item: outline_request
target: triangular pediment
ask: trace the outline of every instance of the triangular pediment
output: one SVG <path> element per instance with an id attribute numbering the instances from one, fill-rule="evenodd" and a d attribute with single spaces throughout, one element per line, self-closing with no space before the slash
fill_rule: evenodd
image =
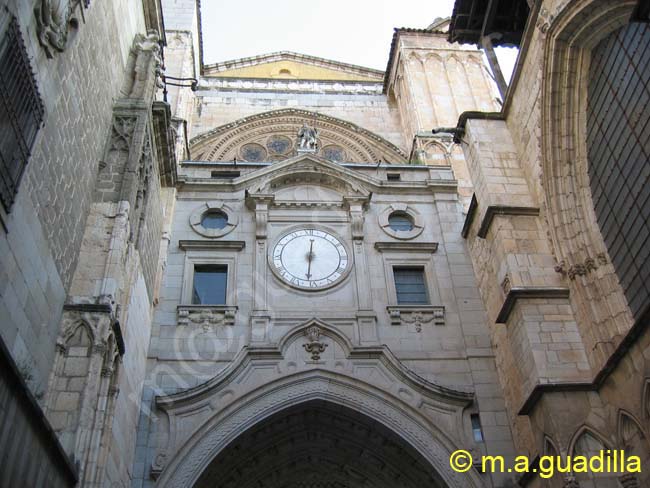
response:
<path id="1" fill-rule="evenodd" d="M 272 195 L 284 188 L 294 186 L 321 186 L 334 189 L 341 196 L 349 197 L 370 198 L 371 188 L 378 183 L 370 178 L 314 154 L 307 153 L 298 155 L 248 175 L 238 180 L 237 186 L 246 188 L 250 196 L 259 195 Z"/>
<path id="2" fill-rule="evenodd" d="M 205 66 L 203 76 L 210 77 L 256 79 L 314 80 L 333 81 L 382 82 L 384 73 L 381 71 L 317 57 L 290 52 L 278 52 L 268 54 L 232 60 Z"/>

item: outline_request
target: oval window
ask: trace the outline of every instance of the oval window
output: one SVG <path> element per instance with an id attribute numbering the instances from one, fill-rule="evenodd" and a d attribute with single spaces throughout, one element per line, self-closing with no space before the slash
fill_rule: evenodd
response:
<path id="1" fill-rule="evenodd" d="M 225 228 L 228 223 L 228 218 L 227 214 L 219 210 L 211 211 L 204 214 L 201 221 L 202 226 L 207 229 L 221 229 Z"/>
<path id="2" fill-rule="evenodd" d="M 404 212 L 394 212 L 389 215 L 388 222 L 390 228 L 395 231 L 401 231 L 408 232 L 414 229 L 414 225 L 413 220 L 411 216 Z"/>

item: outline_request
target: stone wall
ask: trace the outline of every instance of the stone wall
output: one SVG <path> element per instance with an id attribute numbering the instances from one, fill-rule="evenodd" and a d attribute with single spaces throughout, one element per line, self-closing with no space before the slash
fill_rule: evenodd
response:
<path id="1" fill-rule="evenodd" d="M 30 384 L 36 394 L 43 395 L 54 356 L 54 345 L 61 317 L 62 306 L 74 272 L 93 193 L 96 175 L 106 140 L 105 135 L 110 124 L 112 102 L 119 94 L 129 50 L 135 33 L 145 31 L 141 0 L 116 0 L 112 2 L 93 2 L 84 12 L 85 21 L 80 19 L 78 31 L 71 36 L 65 51 L 48 60 L 36 37 L 36 23 L 32 2 L 4 0 L 0 5 L 18 18 L 41 97 L 45 104 L 44 126 L 40 130 L 10 214 L 3 217 L 7 231 L 0 230 L 0 296 L 0 332 L 17 362 L 26 366 L 33 379 Z"/>
<path id="2" fill-rule="evenodd" d="M 486 441 L 476 449 L 511 456 L 513 452 L 502 391 L 497 378 L 492 345 L 469 254 L 460 233 L 463 223 L 462 206 L 454 192 L 455 184 L 450 167 L 404 166 L 350 166 L 350 170 L 385 186 L 375 191 L 364 213 L 362 251 L 352 239 L 353 226 L 349 211 L 336 205 L 320 208 L 318 200 L 336 201 L 342 195 L 330 188 L 308 184 L 273 191 L 282 203 L 270 208 L 268 216 L 269 246 L 292 225 L 299 222 L 331 228 L 355 253 L 355 266 L 348 278 L 330 291 L 313 295 L 291 292 L 267 270 L 266 255 L 258 256 L 256 240 L 257 216 L 244 202 L 244 190 L 232 189 L 232 183 L 212 179 L 210 173 L 217 165 L 183 164 L 179 179 L 187 182 L 180 187 L 175 205 L 169 248 L 158 304 L 154 314 L 147 383 L 139 429 L 135 473 L 148 486 L 152 466 L 156 465 L 160 424 L 164 419 L 154 412 L 153 394 L 181 392 L 204 383 L 238 359 L 244 346 L 276 344 L 293 328 L 312 317 L 333 325 L 355 345 L 385 344 L 402 363 L 423 378 L 448 387 L 475 390 Z M 423 263 L 427 268 L 431 305 L 444 307 L 444 320 L 434 322 L 430 312 L 417 323 L 408 311 L 403 311 L 400 319 L 391 318 L 386 306 L 395 305 L 390 266 L 396 263 Z M 236 307 L 231 323 L 225 324 L 217 311 L 212 319 L 194 314 L 190 305 L 192 263 L 207 259 L 229 263 L 228 306 Z M 381 229 L 381 215 L 392 205 L 405 205 L 422 217 L 423 233 L 406 243 L 414 248 L 404 251 L 389 246 L 397 240 Z M 236 217 L 236 226 L 224 238 L 207 238 L 196 232 L 192 225 L 209 202 L 226 205 L 228 214 Z M 267 324 L 262 332 L 255 326 L 259 314 L 258 289 L 265 288 Z M 242 170 L 246 178 L 273 170 L 274 166 L 261 165 L 255 168 L 226 166 L 222 162 L 217 168 Z M 386 183 L 386 173 L 400 171 L 403 180 L 395 186 Z M 446 190 L 424 189 L 425 181 L 434 181 Z M 184 248 L 197 241 L 214 250 Z M 437 251 L 426 250 L 429 243 L 438 243 Z M 225 246 L 240 242 L 243 248 Z M 385 250 L 377 243 L 389 243 Z M 508 478 L 495 476 L 495 482 Z M 252 192 L 253 180 L 246 187 Z"/>
<path id="3" fill-rule="evenodd" d="M 247 116 L 284 108 L 302 109 L 336 117 L 358 125 L 387 139 L 407 153 L 410 149 L 411 139 L 405 139 L 402 135 L 397 108 L 388 102 L 385 96 L 378 95 L 303 93 L 296 93 L 276 91 L 267 92 L 220 90 L 211 90 L 209 78 L 201 86 L 196 98 L 196 114 L 192 121 L 191 128 L 192 138 L 215 128 Z"/>
<path id="4" fill-rule="evenodd" d="M 648 360 L 647 315 L 633 322 L 595 219 L 588 178 L 584 128 L 587 70 L 590 49 L 609 32 L 628 23 L 635 2 L 611 2 L 587 0 L 575 1 L 543 1 L 536 18 L 530 19 L 522 48 L 523 61 L 506 101 L 502 120 L 468 120 L 465 129 L 463 148 L 478 202 L 468 218 L 467 240 L 491 326 L 499 377 L 504 389 L 506 405 L 518 450 L 523 453 L 568 455 L 580 453 L 580 443 L 587 435 L 604 449 L 622 449 L 647 458 L 648 381 L 650 366 Z M 602 476 L 597 482 L 587 476 L 577 476 L 581 487 L 606 486 L 645 486 L 647 475 L 618 475 Z M 570 480 L 557 475 L 549 486 L 565 486 Z M 543 486 L 541 479 L 533 479 L 530 486 Z"/>

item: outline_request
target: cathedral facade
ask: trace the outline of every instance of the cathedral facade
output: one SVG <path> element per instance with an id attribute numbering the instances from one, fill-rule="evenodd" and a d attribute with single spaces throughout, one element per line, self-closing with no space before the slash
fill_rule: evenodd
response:
<path id="1" fill-rule="evenodd" d="M 572 470 L 540 476 L 540 460 L 621 450 L 650 466 L 650 348 L 648 336 L 650 220 L 648 16 L 644 1 L 456 1 L 453 15 L 422 28 L 395 29 L 385 72 L 293 52 L 279 52 L 210 64 L 203 61 L 201 7 L 197 0 L 30 1 L 2 0 L 0 55 L 2 114 L 0 193 L 0 486 L 353 488 L 468 487 L 643 487 L 650 481 L 647 472 L 588 473 Z M 493 54 L 496 45 L 519 46 L 513 79 L 506 85 Z M 483 456 L 502 456 L 505 469 L 483 470 Z M 528 472 L 508 470 L 518 455 L 531 460 Z M 461 449 L 467 464 L 454 468 L 449 459 Z"/>

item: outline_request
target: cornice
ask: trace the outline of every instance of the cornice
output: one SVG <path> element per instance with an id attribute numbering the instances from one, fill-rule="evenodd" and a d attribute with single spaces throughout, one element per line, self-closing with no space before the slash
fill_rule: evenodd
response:
<path id="1" fill-rule="evenodd" d="M 382 95 L 382 83 L 370 81 L 326 80 L 294 80 L 271 78 L 239 78 L 214 76 L 209 78 L 202 78 L 199 83 L 197 96 L 203 96 L 208 95 L 212 92 L 222 94 L 230 92 L 239 92 L 260 93 L 267 92 L 293 94 L 309 94 L 342 95 L 378 97 Z"/>
<path id="2" fill-rule="evenodd" d="M 435 253 L 438 248 L 438 242 L 400 242 L 386 241 L 384 242 L 375 242 L 374 248 L 380 252 L 412 252 Z"/>
<path id="3" fill-rule="evenodd" d="M 523 216 L 538 216 L 540 211 L 539 207 L 512 206 L 504 205 L 492 205 L 487 208 L 480 226 L 477 232 L 478 237 L 485 238 L 496 215 Z"/>
<path id="4" fill-rule="evenodd" d="M 178 243 L 180 249 L 185 251 L 196 250 L 201 250 L 208 251 L 219 250 L 240 251 L 245 248 L 245 241 L 233 241 L 211 240 L 179 240 Z"/>
<path id="5" fill-rule="evenodd" d="M 506 323 L 518 300 L 523 299 L 556 299 L 560 298 L 565 299 L 569 297 L 569 289 L 562 287 L 512 287 L 509 291 L 503 303 L 500 311 L 495 321 L 497 323 Z"/>
<path id="6" fill-rule="evenodd" d="M 469 231 L 477 212 L 478 204 L 475 193 L 473 193 L 471 201 L 468 210 L 461 233 L 462 238 L 467 238 Z"/>
<path id="7" fill-rule="evenodd" d="M 287 51 L 280 51 L 271 53 L 248 57 L 229 60 L 204 66 L 203 73 L 206 77 L 213 76 L 218 73 L 230 70 L 278 61 L 290 60 L 310 65 L 363 76 L 374 77 L 380 82 L 385 72 L 378 70 L 308 55 Z"/>

